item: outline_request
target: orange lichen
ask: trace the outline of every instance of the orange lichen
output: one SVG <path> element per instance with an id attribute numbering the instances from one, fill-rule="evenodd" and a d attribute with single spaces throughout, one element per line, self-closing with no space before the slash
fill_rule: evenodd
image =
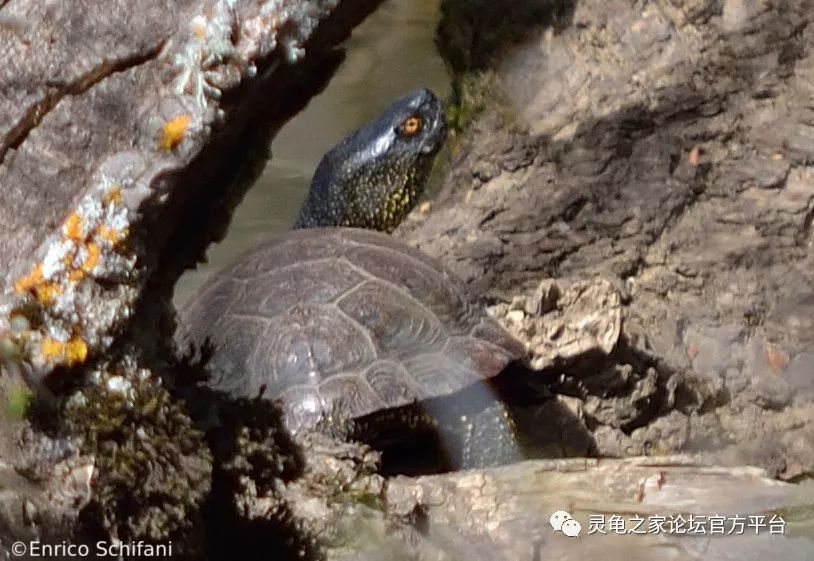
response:
<path id="1" fill-rule="evenodd" d="M 62 260 L 63 265 L 67 268 L 73 267 L 72 266 L 75 256 L 75 252 L 71 251 L 64 256 Z"/>
<path id="2" fill-rule="evenodd" d="M 192 27 L 192 31 L 195 36 L 200 39 L 204 39 L 206 36 L 206 28 L 202 25 L 196 25 Z"/>
<path id="3" fill-rule="evenodd" d="M 43 358 L 55 362 L 63 362 L 69 366 L 83 363 L 87 360 L 88 350 L 87 344 L 78 336 L 74 336 L 69 341 L 65 342 L 48 337 L 44 338 L 41 342 L 40 347 L 40 351 Z"/>
<path id="4" fill-rule="evenodd" d="M 54 339 L 49 337 L 46 337 L 41 341 L 40 350 L 42 356 L 47 359 L 52 360 L 62 360 L 65 355 L 66 343 Z"/>
<path id="5" fill-rule="evenodd" d="M 177 117 L 167 122 L 162 129 L 161 138 L 158 145 L 159 149 L 164 150 L 172 150 L 181 142 L 185 135 L 192 119 L 191 115 L 186 114 Z"/>
<path id="6" fill-rule="evenodd" d="M 77 283 L 84 278 L 85 272 L 80 269 L 69 271 L 68 276 L 69 281 L 73 283 Z"/>
<path id="7" fill-rule="evenodd" d="M 87 345 L 79 336 L 75 336 L 65 344 L 65 361 L 69 366 L 84 363 L 87 357 L 88 351 Z"/>
<path id="8" fill-rule="evenodd" d="M 31 273 L 19 279 L 15 282 L 15 291 L 18 293 L 22 293 L 27 292 L 43 281 L 42 266 L 41 264 L 37 264 L 34 268 Z"/>
<path id="9" fill-rule="evenodd" d="M 94 243 L 88 243 L 86 247 L 88 254 L 85 260 L 82 264 L 82 270 L 86 272 L 91 272 L 95 268 L 98 263 L 100 255 L 100 250 L 99 246 Z"/>
<path id="10" fill-rule="evenodd" d="M 57 295 L 61 294 L 63 291 L 61 287 L 57 284 L 48 282 L 39 284 L 34 287 L 34 290 L 36 297 L 42 305 L 47 306 L 53 303 Z"/>
<path id="11" fill-rule="evenodd" d="M 121 186 L 115 185 L 106 192 L 103 197 L 103 203 L 117 205 L 121 203 L 122 197 L 122 191 Z"/>
<path id="12" fill-rule="evenodd" d="M 96 235 L 103 240 L 108 241 L 111 245 L 115 245 L 125 237 L 126 237 L 126 231 L 122 231 L 111 228 L 105 225 L 100 225 L 96 232 Z"/>
<path id="13" fill-rule="evenodd" d="M 63 225 L 63 232 L 66 237 L 73 240 L 81 240 L 83 237 L 82 231 L 83 227 L 83 220 L 77 213 L 71 213 Z"/>

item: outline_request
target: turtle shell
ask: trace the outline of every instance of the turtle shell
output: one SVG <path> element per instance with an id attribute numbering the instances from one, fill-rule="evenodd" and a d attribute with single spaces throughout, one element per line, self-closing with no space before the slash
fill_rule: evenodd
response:
<path id="1" fill-rule="evenodd" d="M 434 259 L 380 232 L 347 228 L 318 228 L 293 231 L 281 240 L 256 247 L 207 281 L 198 294 L 181 310 L 179 336 L 183 348 L 193 347 L 206 357 L 212 386 L 233 396 L 278 398 L 290 427 L 311 426 L 337 406 L 349 417 L 360 417 L 374 412 L 453 393 L 498 374 L 508 363 L 524 354 L 524 348 L 467 296 L 459 280 Z"/>

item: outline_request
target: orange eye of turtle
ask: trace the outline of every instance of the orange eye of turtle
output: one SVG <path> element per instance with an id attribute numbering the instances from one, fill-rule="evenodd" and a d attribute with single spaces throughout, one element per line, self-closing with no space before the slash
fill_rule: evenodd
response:
<path id="1" fill-rule="evenodd" d="M 412 116 L 404 120 L 401 127 L 401 131 L 404 135 L 409 136 L 413 136 L 421 131 L 422 125 L 422 120 L 416 116 Z"/>

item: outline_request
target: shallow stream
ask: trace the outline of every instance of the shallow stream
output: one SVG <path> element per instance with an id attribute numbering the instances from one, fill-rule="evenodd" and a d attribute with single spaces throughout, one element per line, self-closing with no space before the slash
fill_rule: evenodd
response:
<path id="1" fill-rule="evenodd" d="M 356 29 L 347 44 L 347 58 L 323 93 L 313 99 L 307 108 L 284 127 L 272 144 L 273 155 L 260 179 L 249 191 L 235 213 L 227 236 L 223 241 L 210 247 L 207 253 L 207 262 L 184 275 L 176 285 L 174 300 L 178 306 L 198 289 L 208 275 L 224 266 L 245 250 L 259 242 L 276 238 L 288 231 L 295 220 L 320 157 L 346 135 L 377 115 L 390 102 L 414 88 L 427 87 L 443 98 L 448 94 L 449 80 L 444 65 L 434 46 L 434 34 L 438 16 L 438 0 L 387 0 L 381 8 Z"/>

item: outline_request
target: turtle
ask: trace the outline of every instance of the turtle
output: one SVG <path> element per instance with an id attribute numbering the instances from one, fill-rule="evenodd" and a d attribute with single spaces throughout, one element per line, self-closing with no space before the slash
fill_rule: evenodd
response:
<path id="1" fill-rule="evenodd" d="M 309 190 L 294 226 L 295 229 L 322 226 L 353 226 L 391 233 L 416 204 L 423 193 L 435 157 L 443 145 L 447 135 L 447 127 L 442 105 L 438 99 L 429 89 L 418 89 L 396 100 L 377 118 L 349 135 L 322 157 L 316 169 Z"/>
<path id="2" fill-rule="evenodd" d="M 308 429 L 343 426 L 342 435 L 411 457 L 417 445 L 433 444 L 432 465 L 441 470 L 507 463 L 522 457 L 510 412 L 489 382 L 510 364 L 525 358 L 525 346 L 506 332 L 467 292 L 462 283 L 443 263 L 388 235 L 415 204 L 423 190 L 434 157 L 447 136 L 441 103 L 429 90 L 418 90 L 394 102 L 382 115 L 345 139 L 321 159 L 295 228 L 283 238 L 254 247 L 207 280 L 197 294 L 179 310 L 179 344 L 207 352 L 208 385 L 231 396 L 270 398 L 282 407 L 286 426 L 294 433 Z"/>

